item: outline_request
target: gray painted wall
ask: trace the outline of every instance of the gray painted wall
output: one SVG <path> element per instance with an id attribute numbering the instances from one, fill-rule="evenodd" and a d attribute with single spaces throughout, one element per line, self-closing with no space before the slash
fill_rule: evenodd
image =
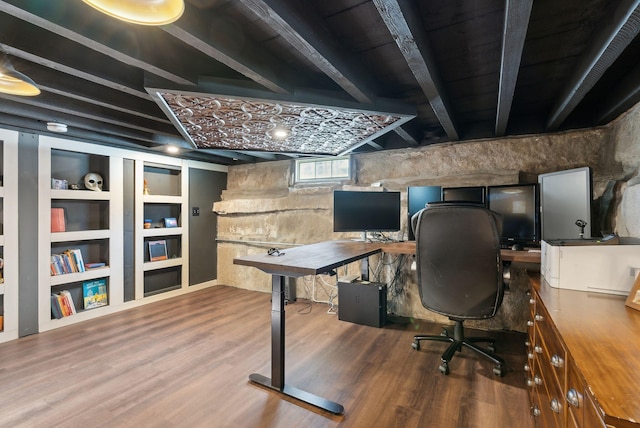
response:
<path id="1" fill-rule="evenodd" d="M 33 134 L 20 133 L 18 149 L 18 209 L 20 214 L 19 225 L 19 247 L 18 256 L 19 284 L 20 288 L 18 304 L 19 308 L 18 329 L 19 336 L 27 336 L 38 332 L 38 270 L 36 261 L 38 251 L 38 136 Z"/>
<path id="2" fill-rule="evenodd" d="M 226 187 L 227 179 L 227 174 L 221 172 L 192 168 L 189 171 L 189 222 L 189 281 L 191 285 L 217 279 L 217 247 L 216 243 L 217 231 L 217 215 L 212 211 L 213 203 L 220 200 L 222 192 Z M 194 207 L 199 208 L 199 215 L 194 215 L 193 211 Z"/>

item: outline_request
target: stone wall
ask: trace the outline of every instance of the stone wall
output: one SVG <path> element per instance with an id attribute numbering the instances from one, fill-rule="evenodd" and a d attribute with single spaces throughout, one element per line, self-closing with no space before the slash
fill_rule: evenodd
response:
<path id="1" fill-rule="evenodd" d="M 332 232 L 332 191 L 338 189 L 376 185 L 402 192 L 402 210 L 406 213 L 406 190 L 407 186 L 428 185 L 454 186 L 510 184 L 520 182 L 536 182 L 538 174 L 586 166 L 592 167 L 597 221 L 628 236 L 640 236 L 640 224 L 633 214 L 640 205 L 640 179 L 637 172 L 640 161 L 640 111 L 636 108 L 608 126 L 593 129 L 553 134 L 443 144 L 424 147 L 353 155 L 355 170 L 354 181 L 346 183 L 330 183 L 302 186 L 292 185 L 293 161 L 279 161 L 229 167 L 228 188 L 213 209 L 218 213 L 218 283 L 266 292 L 271 290 L 270 277 L 256 269 L 233 265 L 233 258 L 246 254 L 262 252 L 271 247 L 286 248 L 290 246 L 354 236 Z M 410 268 L 411 258 L 398 259 L 387 254 L 384 259 L 373 258 L 371 264 L 380 280 L 391 284 L 389 308 L 396 314 L 404 317 L 442 322 L 443 318 L 424 309 L 419 300 L 415 274 Z M 513 266 L 511 290 L 507 294 L 499 315 L 483 328 L 507 329 L 525 331 L 527 308 L 525 268 L 533 266 Z M 297 295 L 307 299 L 313 291 L 313 277 L 297 280 Z M 319 300 L 335 301 L 334 290 L 325 286 L 319 280 L 314 297 Z M 340 275 L 358 272 L 360 267 L 352 265 L 340 271 Z M 405 216 L 401 216 L 403 232 L 394 238 L 406 238 L 407 228 Z M 333 276 L 323 281 L 332 283 L 336 281 Z M 402 266 L 396 270 L 398 261 Z"/>

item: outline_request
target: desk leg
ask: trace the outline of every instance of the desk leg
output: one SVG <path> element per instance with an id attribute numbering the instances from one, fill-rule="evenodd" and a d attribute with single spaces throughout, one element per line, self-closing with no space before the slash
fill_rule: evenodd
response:
<path id="1" fill-rule="evenodd" d="M 274 274 L 272 277 L 272 303 L 271 326 L 272 350 L 272 375 L 271 379 L 256 373 L 249 375 L 250 380 L 261 385 L 278 391 L 286 395 L 297 399 L 335 414 L 341 414 L 345 411 L 342 405 L 296 388 L 286 385 L 284 373 L 285 367 L 285 300 L 284 296 L 285 280 L 284 276 Z"/>

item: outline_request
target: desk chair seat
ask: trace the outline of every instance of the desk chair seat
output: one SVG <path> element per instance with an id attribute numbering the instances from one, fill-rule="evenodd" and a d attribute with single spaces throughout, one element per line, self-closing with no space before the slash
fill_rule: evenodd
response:
<path id="1" fill-rule="evenodd" d="M 502 302 L 504 290 L 500 252 L 500 218 L 494 213 L 480 205 L 453 202 L 430 204 L 411 218 L 416 240 L 416 262 L 420 295 L 423 307 L 446 316 L 455 322 L 452 333 L 445 329 L 441 335 L 415 335 L 412 347 L 418 351 L 422 340 L 449 342 L 449 346 L 442 355 L 439 369 L 444 375 L 449 374 L 449 364 L 456 352 L 460 352 L 464 346 L 495 363 L 493 371 L 498 377 L 503 375 L 504 360 L 494 354 L 495 341 L 488 337 L 465 337 L 463 324 L 466 319 L 488 319 L 495 315 Z M 486 349 L 476 343 L 489 343 Z"/>

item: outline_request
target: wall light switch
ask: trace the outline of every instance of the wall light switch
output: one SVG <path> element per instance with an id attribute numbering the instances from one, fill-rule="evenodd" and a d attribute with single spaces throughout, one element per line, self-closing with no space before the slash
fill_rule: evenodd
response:
<path id="1" fill-rule="evenodd" d="M 199 216 L 200 212 L 200 208 L 198 207 L 192 207 L 192 216 Z"/>

